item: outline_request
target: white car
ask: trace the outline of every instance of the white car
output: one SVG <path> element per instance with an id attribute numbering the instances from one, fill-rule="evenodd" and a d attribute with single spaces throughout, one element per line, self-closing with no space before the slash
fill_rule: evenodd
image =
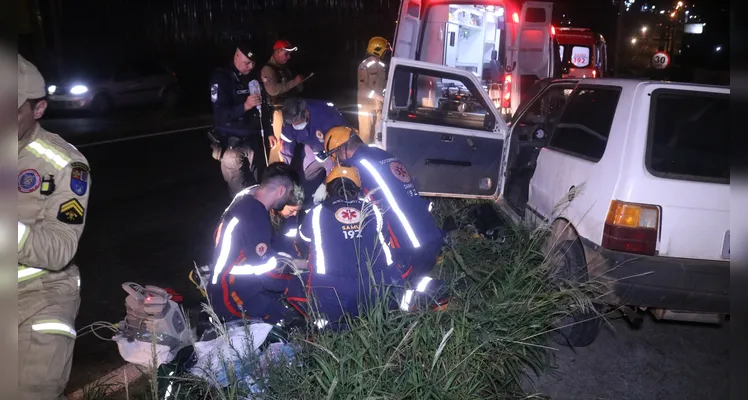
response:
<path id="1" fill-rule="evenodd" d="M 424 196 L 494 199 L 514 221 L 533 224 L 544 222 L 552 225 L 555 264 L 567 277 L 581 280 L 602 279 L 611 284 L 613 304 L 649 309 L 659 318 L 716 322 L 729 311 L 730 208 L 729 141 L 729 88 L 682 83 L 610 79 L 550 81 L 519 109 L 510 125 L 504 122 L 476 77 L 469 72 L 424 62 L 392 58 L 386 93 L 395 94 L 385 98 L 381 130 L 375 145 L 396 154 L 418 179 L 418 188 Z M 569 344 L 582 347 L 593 342 L 600 330 L 600 321 L 596 319 L 561 330 Z M 393 100 L 401 91 L 393 85 L 407 85 L 410 94 L 404 99 Z M 577 315 L 575 319 L 584 320 L 589 316 Z"/>
<path id="2" fill-rule="evenodd" d="M 105 72 L 101 75 L 90 73 L 77 76 L 50 80 L 47 87 L 49 108 L 55 110 L 85 110 L 105 114 L 116 107 L 133 106 L 161 103 L 167 108 L 173 108 L 178 100 L 178 82 L 175 74 L 156 62 L 149 60 L 141 60 L 134 62 L 124 63 L 113 69 Z"/>

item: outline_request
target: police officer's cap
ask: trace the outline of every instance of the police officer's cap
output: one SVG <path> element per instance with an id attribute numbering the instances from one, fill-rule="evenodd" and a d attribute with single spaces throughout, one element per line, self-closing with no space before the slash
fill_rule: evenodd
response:
<path id="1" fill-rule="evenodd" d="M 254 62 L 256 62 L 256 55 L 254 51 L 252 50 L 252 46 L 246 43 L 240 43 L 237 45 L 237 49 L 240 52 L 250 60 Z"/>
<path id="2" fill-rule="evenodd" d="M 307 106 L 305 100 L 301 98 L 295 97 L 289 97 L 284 101 L 283 110 L 283 121 L 288 124 L 292 124 L 297 121 L 305 117 L 306 110 Z"/>

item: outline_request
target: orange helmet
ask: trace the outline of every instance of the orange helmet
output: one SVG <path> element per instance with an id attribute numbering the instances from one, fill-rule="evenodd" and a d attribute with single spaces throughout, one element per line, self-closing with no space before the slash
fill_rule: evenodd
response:
<path id="1" fill-rule="evenodd" d="M 328 184 L 337 178 L 343 178 L 351 180 L 357 187 L 361 188 L 361 183 L 359 174 L 358 170 L 354 167 L 347 167 L 336 165 L 327 176 L 325 181 L 327 185 Z"/>
<path id="2" fill-rule="evenodd" d="M 330 129 L 325 136 L 324 141 L 324 152 L 335 160 L 337 157 L 336 152 L 354 136 L 358 134 L 357 130 L 347 127 L 339 126 Z"/>

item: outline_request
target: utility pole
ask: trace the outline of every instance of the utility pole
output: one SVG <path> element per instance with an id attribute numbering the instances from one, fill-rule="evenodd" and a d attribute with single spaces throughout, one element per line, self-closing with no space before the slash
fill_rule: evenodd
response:
<path id="1" fill-rule="evenodd" d="M 615 60 L 614 77 L 617 77 L 620 71 L 621 58 L 623 49 L 623 27 L 625 7 L 625 0 L 618 0 L 619 8 L 617 20 L 616 37 L 616 47 Z"/>

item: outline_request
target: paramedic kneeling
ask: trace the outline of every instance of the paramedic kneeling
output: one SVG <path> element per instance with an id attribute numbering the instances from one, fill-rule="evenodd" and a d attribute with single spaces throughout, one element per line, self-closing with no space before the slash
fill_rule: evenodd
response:
<path id="1" fill-rule="evenodd" d="M 217 315 L 227 321 L 242 318 L 257 319 L 272 324 L 280 321 L 287 310 L 279 301 L 292 275 L 283 274 L 284 266 L 291 262 L 291 256 L 274 250 L 270 246 L 273 232 L 269 212 L 271 210 L 281 211 L 288 204 L 300 203 L 303 192 L 290 174 L 279 174 L 264 179 L 253 195 L 248 193 L 248 189 L 240 192 L 224 213 L 216 232 L 213 268 L 207 290 L 212 305 Z"/>
<path id="2" fill-rule="evenodd" d="M 314 208 L 301 225 L 299 236 L 311 245 L 309 269 L 303 288 L 300 279 L 294 279 L 289 285 L 289 303 L 308 318 L 313 317 L 316 327 L 337 330 L 345 327 L 344 315 L 357 316 L 380 295 L 384 293 L 384 285 L 401 283 L 400 273 L 394 265 L 384 235 L 379 232 L 384 222 L 380 212 L 359 199 L 361 184 L 357 168 L 336 166 L 326 178 L 328 198 Z"/>
<path id="3" fill-rule="evenodd" d="M 394 261 L 400 266 L 403 278 L 417 285 L 415 280 L 427 274 L 435 265 L 444 243 L 445 235 L 437 226 L 429 210 L 429 203 L 421 198 L 407 169 L 395 156 L 382 149 L 365 145 L 359 137 L 356 130 L 346 127 L 337 127 L 330 130 L 325 137 L 324 150 L 334 161 L 347 165 L 355 166 L 361 174 L 361 187 L 365 196 L 384 216 L 384 230 L 390 233 L 390 244 Z"/>

